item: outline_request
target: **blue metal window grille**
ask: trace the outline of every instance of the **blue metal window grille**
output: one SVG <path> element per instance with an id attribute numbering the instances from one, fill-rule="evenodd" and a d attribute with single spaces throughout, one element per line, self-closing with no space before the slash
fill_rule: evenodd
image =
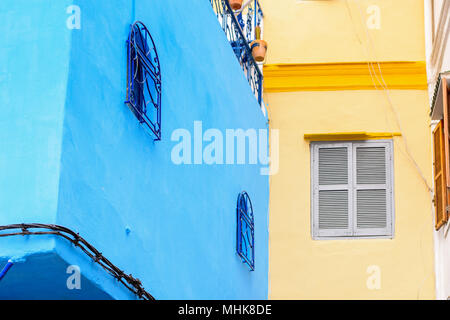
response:
<path id="1" fill-rule="evenodd" d="M 131 27 L 130 33 L 127 42 L 127 96 L 125 102 L 129 107 L 141 124 L 145 124 L 155 136 L 156 141 L 161 140 L 161 72 L 159 60 L 155 44 L 151 35 L 145 25 L 141 22 L 137 20 Z"/>
<path id="2" fill-rule="evenodd" d="M 255 270 L 254 242 L 254 217 L 252 203 L 246 191 L 239 194 L 237 202 L 237 253 L 241 258 L 243 262 L 248 265 L 251 271 Z"/>
<path id="3" fill-rule="evenodd" d="M 231 8 L 228 0 L 210 0 L 213 9 L 219 21 L 244 72 L 252 90 L 261 106 L 263 102 L 262 96 L 263 88 L 263 75 L 258 65 L 252 55 L 252 50 L 250 47 L 251 42 L 255 39 L 254 31 L 256 26 L 261 26 L 263 19 L 263 13 L 258 0 L 254 0 L 248 1 L 244 4 L 244 8 L 239 11 L 234 12 Z"/>

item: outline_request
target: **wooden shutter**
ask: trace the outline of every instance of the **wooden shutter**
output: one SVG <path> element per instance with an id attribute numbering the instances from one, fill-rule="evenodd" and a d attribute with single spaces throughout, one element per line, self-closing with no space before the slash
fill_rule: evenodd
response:
<path id="1" fill-rule="evenodd" d="M 353 143 L 353 165 L 355 176 L 353 180 L 355 217 L 354 222 L 355 236 L 386 236 L 392 234 L 392 214 L 393 210 L 392 199 L 392 182 L 391 167 L 392 159 L 391 144 L 383 142 L 375 143 Z"/>
<path id="2" fill-rule="evenodd" d="M 433 133 L 434 149 L 434 184 L 435 188 L 434 193 L 435 215 L 435 226 L 436 230 L 446 223 L 448 218 L 447 211 L 447 181 L 446 169 L 447 171 L 446 160 L 445 143 L 444 141 L 446 138 L 444 133 L 443 122 L 446 122 L 441 120 L 436 127 Z"/>
<path id="3" fill-rule="evenodd" d="M 351 144 L 347 143 L 335 143 L 333 144 L 327 144 L 315 145 L 313 153 L 314 160 L 313 181 L 314 194 L 313 199 L 313 236 L 352 236 L 352 230 L 351 206 L 352 202 L 351 181 Z"/>
<path id="4" fill-rule="evenodd" d="M 442 85 L 442 91 L 443 97 L 442 101 L 443 105 L 443 148 L 441 149 L 445 150 L 444 157 L 444 161 L 443 163 L 445 167 L 445 172 L 444 174 L 446 182 L 446 187 L 450 189 L 450 143 L 449 138 L 450 140 L 450 118 L 449 120 L 450 115 L 448 93 L 448 88 L 446 79 L 443 77 L 441 81 Z"/>

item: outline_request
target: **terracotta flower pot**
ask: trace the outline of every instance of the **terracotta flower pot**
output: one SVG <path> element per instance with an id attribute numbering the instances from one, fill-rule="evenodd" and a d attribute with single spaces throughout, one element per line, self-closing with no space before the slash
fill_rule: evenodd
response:
<path id="1" fill-rule="evenodd" d="M 267 42 L 263 40 L 256 40 L 251 43 L 252 54 L 256 62 L 263 62 L 265 59 L 266 54 L 267 50 Z"/>
<path id="2" fill-rule="evenodd" d="M 234 10 L 240 10 L 242 8 L 243 0 L 229 0 L 229 3 L 233 11 Z"/>

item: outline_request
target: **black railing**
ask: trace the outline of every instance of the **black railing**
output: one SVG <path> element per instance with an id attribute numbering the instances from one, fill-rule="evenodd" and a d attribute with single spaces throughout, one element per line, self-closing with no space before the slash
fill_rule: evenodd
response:
<path id="1" fill-rule="evenodd" d="M 142 284 L 139 279 L 135 278 L 131 275 L 128 275 L 123 271 L 117 267 L 106 258 L 94 247 L 77 233 L 65 227 L 51 224 L 40 224 L 36 223 L 26 224 L 22 223 L 20 224 L 16 224 L 0 226 L 0 238 L 14 236 L 47 235 L 59 236 L 71 242 L 74 246 L 78 248 L 104 269 L 119 282 L 141 299 L 146 300 L 155 300 L 155 298 L 143 288 Z"/>
<path id="2" fill-rule="evenodd" d="M 249 44 L 254 40 L 253 35 L 255 27 L 261 25 L 263 16 L 261 8 L 257 0 L 253 0 L 246 6 L 245 10 L 233 12 L 228 0 L 210 0 L 213 9 L 225 33 L 253 91 L 261 106 L 263 102 L 262 98 L 263 84 L 263 75 L 258 65 L 252 55 L 252 51 Z"/>

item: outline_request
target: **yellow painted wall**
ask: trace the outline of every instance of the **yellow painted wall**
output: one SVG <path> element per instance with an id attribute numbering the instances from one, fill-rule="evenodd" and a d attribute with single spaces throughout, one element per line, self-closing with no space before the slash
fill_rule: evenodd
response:
<path id="1" fill-rule="evenodd" d="M 381 12 L 381 22 L 379 30 L 371 30 L 373 44 L 376 48 L 376 55 L 381 59 L 388 61 L 425 61 L 424 38 L 424 27 L 423 0 L 347 0 L 311 0 L 307 1 L 295 0 L 259 0 L 264 10 L 264 38 L 269 41 L 268 64 L 277 63 L 351 62 L 374 60 L 373 53 L 368 54 L 367 48 L 369 41 L 361 20 L 367 21 L 366 9 L 371 5 L 379 5 Z"/>
<path id="2" fill-rule="evenodd" d="M 432 204 L 430 194 L 418 171 L 408 156 L 405 147 L 406 137 L 411 154 L 421 169 L 428 184 L 432 183 L 432 163 L 428 95 L 426 90 L 389 90 L 392 106 L 398 114 L 402 129 L 402 137 L 394 137 L 394 189 L 395 215 L 394 239 L 312 240 L 311 234 L 310 189 L 310 157 L 309 142 L 304 139 L 305 134 L 340 132 L 400 132 L 386 94 L 383 90 L 335 90 L 321 91 L 268 92 L 264 94 L 272 129 L 279 129 L 279 172 L 271 177 L 270 204 L 270 230 L 269 299 L 435 299 Z M 362 46 L 352 33 L 351 20 L 347 14 L 345 1 L 333 0 L 296 4 L 296 0 L 262 0 L 265 17 L 265 38 L 269 43 L 268 64 L 291 63 L 358 62 L 367 60 Z M 373 32 L 381 61 L 424 61 L 423 18 L 422 0 L 376 0 L 361 2 L 362 9 L 369 4 L 379 4 L 382 9 L 382 29 Z M 366 284 L 368 277 L 367 268 L 374 265 L 381 268 L 381 290 L 369 290 Z M 350 8 L 355 8 L 355 1 L 349 0 Z"/>

